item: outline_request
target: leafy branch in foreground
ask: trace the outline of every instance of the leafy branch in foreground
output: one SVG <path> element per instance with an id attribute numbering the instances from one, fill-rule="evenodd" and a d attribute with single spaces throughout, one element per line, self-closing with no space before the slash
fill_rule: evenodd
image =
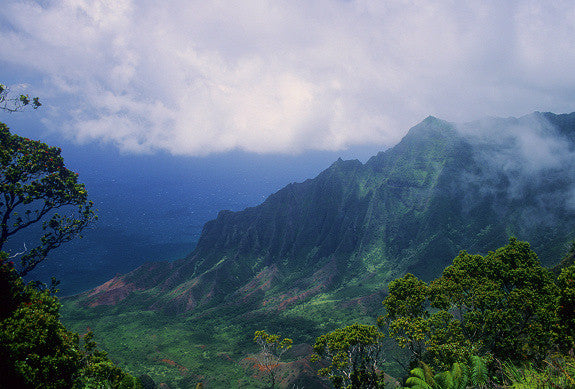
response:
<path id="1" fill-rule="evenodd" d="M 554 354 L 544 360 L 545 364 L 541 367 L 537 367 L 530 363 L 520 367 L 514 365 L 506 361 L 502 367 L 511 388 L 521 389 L 536 388 L 575 388 L 575 360 L 573 356 L 573 350 L 567 354 Z"/>
<path id="2" fill-rule="evenodd" d="M 451 369 L 440 373 L 434 374 L 430 366 L 422 362 L 419 367 L 414 368 L 410 371 L 410 375 L 406 380 L 406 389 L 465 389 L 469 387 L 474 388 L 485 388 L 488 380 L 488 375 L 486 365 L 484 360 L 477 356 L 471 356 L 468 363 L 458 362 L 453 364 Z"/>
<path id="3" fill-rule="evenodd" d="M 60 321 L 59 316 L 60 304 L 58 300 L 48 289 L 39 290 L 34 282 L 26 284 L 18 274 L 6 253 L 0 251 L 0 293 L 4 302 L 0 307 L 0 388 L 49 388 L 60 389 L 93 387 L 124 388 L 143 388 L 139 380 L 124 372 L 110 361 L 105 353 L 97 348 L 91 332 L 82 337 L 75 333 L 68 331 Z"/>
<path id="4" fill-rule="evenodd" d="M 0 251 L 10 239 L 24 229 L 41 223 L 42 233 L 38 244 L 20 253 L 20 275 L 24 276 L 48 256 L 49 252 L 75 237 L 96 218 L 93 208 L 93 203 L 89 200 L 84 184 L 78 182 L 78 175 L 65 167 L 60 148 L 12 134 L 4 123 L 0 123 Z"/>
<path id="5" fill-rule="evenodd" d="M 42 104 L 40 102 L 38 97 L 31 98 L 27 95 L 21 94 L 17 97 L 9 97 L 10 89 L 6 85 L 0 84 L 0 109 L 9 112 L 15 112 L 20 111 L 27 107 L 27 106 L 31 106 L 35 109 L 39 108 Z"/>

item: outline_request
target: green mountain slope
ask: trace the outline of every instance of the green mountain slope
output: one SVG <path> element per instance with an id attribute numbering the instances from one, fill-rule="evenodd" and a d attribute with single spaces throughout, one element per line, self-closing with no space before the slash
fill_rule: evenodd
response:
<path id="1" fill-rule="evenodd" d="M 566 207 L 572 178 L 569 165 L 534 172 L 527 177 L 517 177 L 525 183 L 513 182 L 504 170 L 507 162 L 501 160 L 500 171 L 492 171 L 496 166 L 485 166 L 479 155 L 498 152 L 510 158 L 519 158 L 508 151 L 517 145 L 475 144 L 449 123 L 430 117 L 411 130 L 397 146 L 370 159 L 365 165 L 357 161 L 337 161 L 317 177 L 299 184 L 291 184 L 271 196 L 262 205 L 239 212 L 222 211 L 216 219 L 206 224 L 196 249 L 188 258 L 174 263 L 146 265 L 120 279 L 129 286 L 120 294 L 112 293 L 114 303 L 133 290 L 153 289 L 157 292 L 149 302 L 151 308 L 180 312 L 209 307 L 243 298 L 256 298 L 263 305 L 284 309 L 286 305 L 307 300 L 315 294 L 336 289 L 353 281 L 379 287 L 389 280 L 409 270 L 425 278 L 434 277 L 462 249 L 481 253 L 505 243 L 510 234 L 532 242 L 545 264 L 550 264 L 560 256 L 556 249 L 573 236 L 573 210 Z M 536 120 L 544 120 L 556 125 L 557 137 L 573 146 L 574 115 L 535 114 L 519 119 L 492 119 L 488 125 L 503 130 Z M 108 289 L 90 295 L 91 304 L 106 303 Z M 521 184 L 521 195 L 509 193 Z M 287 303 L 279 296 L 292 291 Z M 470 128 L 480 125 L 472 122 Z"/>
<path id="2" fill-rule="evenodd" d="M 202 320 L 238 320 L 246 324 L 240 330 L 262 327 L 274 316 L 278 328 L 288 328 L 300 319 L 304 340 L 309 341 L 314 335 L 343 321 L 378 314 L 386 283 L 408 271 L 427 279 L 437 276 L 461 249 L 483 253 L 503 245 L 511 235 L 531 242 L 544 264 L 554 265 L 566 250 L 565 244 L 575 237 L 575 121 L 575 114 L 562 115 L 535 113 L 521 118 L 493 119 L 458 125 L 430 117 L 411 129 L 398 145 L 373 157 L 366 163 L 339 160 L 314 179 L 289 185 L 271 196 L 261 205 L 238 212 L 222 211 L 215 220 L 206 223 L 197 247 L 187 258 L 174 262 L 146 264 L 68 302 L 70 322 L 84 324 L 95 318 L 89 309 L 96 309 L 110 321 L 115 315 L 144 310 L 174 316 L 174 321 L 198 323 Z"/>

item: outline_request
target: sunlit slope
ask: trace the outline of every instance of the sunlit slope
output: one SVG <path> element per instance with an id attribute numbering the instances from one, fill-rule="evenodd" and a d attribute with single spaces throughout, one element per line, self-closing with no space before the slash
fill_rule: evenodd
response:
<path id="1" fill-rule="evenodd" d="M 568 164 L 574 147 L 575 115 L 534 114 L 517 119 L 490 119 L 459 126 L 431 117 L 411 129 L 398 145 L 373 157 L 366 163 L 339 160 L 314 179 L 289 185 L 271 196 L 261 205 L 238 212 L 222 211 L 215 220 L 206 223 L 196 249 L 185 260 L 145 265 L 82 297 L 85 305 L 117 304 L 136 292 L 139 308 L 177 313 L 188 312 L 194 314 L 211 307 L 248 303 L 251 309 L 284 310 L 317 297 L 334 294 L 339 301 L 381 292 L 387 281 L 409 270 L 427 279 L 437 275 L 461 249 L 481 253 L 505 243 L 510 234 L 531 242 L 543 262 L 548 265 L 561 256 L 567 242 L 573 237 L 575 198 L 573 165 Z M 525 170 L 538 147 L 550 147 L 542 142 L 548 142 L 568 154 L 557 163 L 542 160 L 544 167 Z M 526 149 L 524 135 L 534 139 L 533 151 Z"/>

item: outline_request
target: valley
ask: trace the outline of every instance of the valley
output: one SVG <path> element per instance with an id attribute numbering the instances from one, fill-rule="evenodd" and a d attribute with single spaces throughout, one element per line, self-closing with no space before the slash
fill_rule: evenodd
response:
<path id="1" fill-rule="evenodd" d="M 409 272 L 427 281 L 437 277 L 461 250 L 484 254 L 505 244 L 511 236 L 530 242 L 543 265 L 552 266 L 562 258 L 575 235 L 574 204 L 575 114 L 536 113 L 519 118 L 491 119 L 458 125 L 430 117 L 411 129 L 398 145 L 373 157 L 366 162 L 338 160 L 315 178 L 289 185 L 268 197 L 262 204 L 237 212 L 221 211 L 216 219 L 205 224 L 195 250 L 181 261 L 148 263 L 126 274 L 117 276 L 94 290 L 64 300 L 63 322 L 81 334 L 89 327 L 95 331 L 99 343 L 123 367 L 133 373 L 148 374 L 157 382 L 164 382 L 173 387 L 193 387 L 199 381 L 210 387 L 258 387 L 260 381 L 247 362 L 254 351 L 253 332 L 261 329 L 292 338 L 297 346 L 287 360 L 285 384 L 320 385 L 309 362 L 310 346 L 319 335 L 353 323 L 374 324 L 383 311 L 382 303 L 389 282 Z M 401 368 L 389 357 L 386 372 L 400 375 Z M 389 354 L 402 357 L 389 343 Z M 493 134 L 506 134 L 494 139 Z"/>

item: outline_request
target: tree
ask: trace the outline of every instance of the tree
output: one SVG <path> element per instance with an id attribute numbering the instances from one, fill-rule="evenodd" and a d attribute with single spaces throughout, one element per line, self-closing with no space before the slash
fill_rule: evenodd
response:
<path id="1" fill-rule="evenodd" d="M 118 387 L 142 388 L 141 383 L 112 363 L 104 352 L 98 349 L 91 332 L 81 337 L 76 333 L 68 331 L 59 320 L 60 303 L 56 297 L 52 295 L 48 289 L 39 289 L 35 283 L 24 283 L 5 253 L 0 251 L 0 292 L 2 296 L 2 304 L 0 310 L 0 388 L 49 388 Z"/>
<path id="2" fill-rule="evenodd" d="M 330 362 L 329 366 L 320 370 L 319 374 L 330 379 L 336 388 L 354 389 L 365 388 L 384 388 L 383 372 L 378 368 L 381 361 L 382 343 L 384 336 L 375 326 L 355 324 L 353 325 L 338 329 L 317 338 L 314 347 L 315 354 L 312 360 L 326 359 Z"/>
<path id="3" fill-rule="evenodd" d="M 54 147 L 10 133 L 9 129 L 4 123 L 0 123 L 0 251 L 4 248 L 7 241 L 24 229 L 41 222 L 42 231 L 39 243 L 32 247 L 27 247 L 24 241 L 24 250 L 20 255 L 19 275 L 24 276 L 48 256 L 49 252 L 79 235 L 82 230 L 96 219 L 93 209 L 93 204 L 89 199 L 84 184 L 78 182 L 78 175 L 65 167 L 60 148 Z"/>
<path id="4" fill-rule="evenodd" d="M 408 349 L 411 353 L 412 359 L 417 361 L 421 360 L 425 349 L 425 343 L 427 338 L 429 313 L 426 308 L 426 305 L 429 294 L 428 284 L 409 273 L 403 277 L 390 282 L 388 288 L 389 292 L 384 302 L 387 313 L 385 317 L 378 318 L 378 324 L 383 327 L 384 321 L 388 324 L 389 335 L 396 340 L 400 347 Z"/>
<path id="5" fill-rule="evenodd" d="M 563 352 L 572 351 L 575 346 L 575 265 L 570 266 L 562 269 L 557 281 L 558 286 L 560 290 L 557 309 L 557 316 L 559 321 L 558 328 L 559 344 Z"/>
<path id="6" fill-rule="evenodd" d="M 2 300 L 0 307 L 0 388 L 71 388 L 98 387 L 142 389 L 142 383 L 113 364 L 107 357 L 106 353 L 97 349 L 91 331 L 82 337 L 66 329 L 59 319 L 60 304 L 53 288 L 47 289 L 37 282 L 24 283 L 22 277 L 48 256 L 49 252 L 75 237 L 91 222 L 96 218 L 83 184 L 77 182 L 77 175 L 66 168 L 59 148 L 11 134 L 7 126 L 0 122 L 0 293 Z M 9 239 L 20 232 L 41 222 L 41 231 L 39 243 L 29 249 L 24 242 L 24 251 L 10 256 L 2 250 Z M 0 110 L 15 112 L 31 104 L 35 108 L 41 106 L 37 97 L 31 103 L 28 96 L 20 95 L 20 99 L 9 99 L 7 87 L 0 83 Z M 20 256 L 20 271 L 16 269 L 11 259 Z M 64 216 L 56 212 L 67 212 Z"/>
<path id="7" fill-rule="evenodd" d="M 35 109 L 39 108 L 42 104 L 40 102 L 38 97 L 33 97 L 31 101 L 29 95 L 20 94 L 17 98 L 9 97 L 10 89 L 6 86 L 0 83 L 0 110 L 11 112 L 16 112 L 21 110 L 30 105 Z"/>
<path id="8" fill-rule="evenodd" d="M 254 333 L 254 341 L 260 347 L 260 351 L 256 357 L 259 366 L 268 374 L 270 382 L 270 387 L 274 389 L 277 376 L 276 377 L 276 372 L 283 354 L 291 348 L 293 342 L 292 339 L 286 338 L 281 339 L 281 336 L 276 334 L 269 334 L 265 331 L 261 330 Z"/>
<path id="9" fill-rule="evenodd" d="M 390 336 L 398 340 L 400 346 L 416 350 L 420 346 L 420 351 L 413 354 L 415 360 L 425 361 L 437 369 L 446 370 L 455 362 L 463 362 L 473 355 L 520 363 L 527 360 L 542 361 L 555 343 L 557 323 L 556 306 L 559 291 L 550 272 L 542 267 L 528 243 L 511 238 L 509 244 L 485 255 L 471 255 L 463 251 L 454 259 L 453 264 L 445 269 L 441 277 L 428 284 L 409 275 L 390 283 L 389 296 L 385 299 L 386 315 L 379 318 L 379 323 L 388 325 Z"/>

